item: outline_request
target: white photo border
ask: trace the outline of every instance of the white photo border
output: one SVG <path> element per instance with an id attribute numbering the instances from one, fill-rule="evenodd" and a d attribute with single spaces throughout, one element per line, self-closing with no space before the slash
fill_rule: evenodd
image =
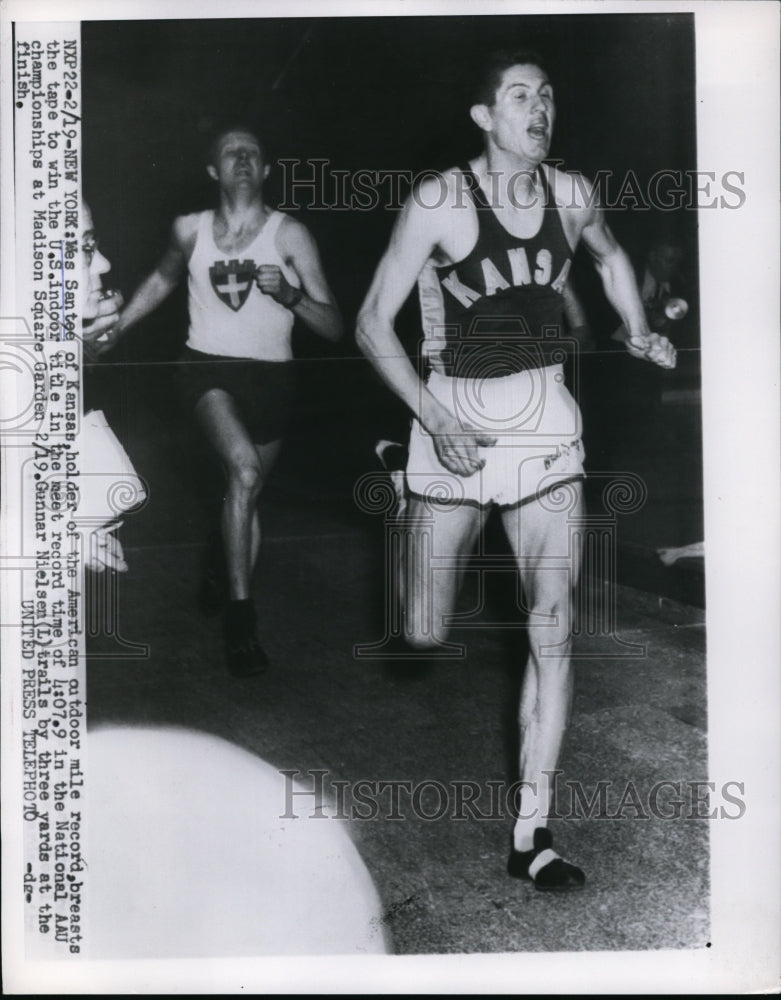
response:
<path id="1" fill-rule="evenodd" d="M 702 170 L 745 172 L 746 202 L 738 211 L 700 211 L 700 248 L 703 390 L 710 775 L 720 777 L 745 776 L 746 815 L 739 822 L 711 824 L 712 896 L 712 948 L 693 952 L 591 953 L 287 959 L 27 963 L 22 956 L 18 890 L 14 876 L 20 856 L 7 834 L 15 803 L 11 719 L 3 718 L 4 871 L 3 916 L 4 977 L 7 992 L 35 993 L 340 992 L 660 992 L 722 993 L 777 990 L 781 933 L 779 893 L 781 862 L 779 714 L 779 539 L 779 244 L 777 211 L 779 184 L 779 13 L 777 5 L 758 2 L 649 3 L 585 2 L 483 3 L 479 14 L 695 13 L 698 159 Z M 155 19 L 192 16 L 194 5 L 186 0 L 119 0 L 109 5 L 99 0 L 4 0 L 2 7 L 2 272 L 3 301 L 0 316 L 13 314 L 13 146 L 9 80 L 10 24 L 14 21 Z M 358 3 L 275 0 L 262 4 L 263 17 L 396 16 L 475 14 L 473 2 Z M 257 17 L 258 3 L 226 0 L 199 17 Z M 12 511 L 6 510 L 6 531 L 12 530 Z"/>

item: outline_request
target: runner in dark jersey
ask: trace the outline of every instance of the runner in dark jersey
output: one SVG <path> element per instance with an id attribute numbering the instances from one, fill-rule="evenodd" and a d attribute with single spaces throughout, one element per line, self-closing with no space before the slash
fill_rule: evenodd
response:
<path id="1" fill-rule="evenodd" d="M 444 329 L 447 362 L 441 366 L 445 374 L 452 376 L 474 376 L 469 359 L 480 359 L 482 377 L 493 377 L 547 364 L 555 351 L 563 316 L 563 291 L 571 265 L 572 253 L 544 171 L 539 168 L 535 180 L 543 195 L 542 223 L 538 231 L 526 239 L 508 232 L 494 213 L 476 175 L 468 165 L 460 168 L 462 187 L 475 208 L 478 225 L 477 243 L 468 255 L 457 263 L 433 264 L 431 277 L 425 270 L 419 281 L 421 296 L 428 299 L 429 310 L 423 314 L 427 337 L 438 326 Z M 486 350 L 486 338 L 495 333 L 491 340 L 505 350 Z M 521 329 L 515 329 L 507 320 L 512 317 L 523 318 Z M 482 370 L 486 361 L 497 368 Z M 555 335 L 545 337 L 546 328 Z M 438 310 L 435 295 L 440 301 Z"/>
<path id="2" fill-rule="evenodd" d="M 549 776 L 557 767 L 571 701 L 570 625 L 573 593 L 579 577 L 579 553 L 570 551 L 569 522 L 582 511 L 582 453 L 579 407 L 565 387 L 562 369 L 566 346 L 561 330 L 567 275 L 572 254 L 581 238 L 593 256 L 608 298 L 625 323 L 629 353 L 668 368 L 675 365 L 675 351 L 667 339 L 649 331 L 630 262 L 614 238 L 586 180 L 545 164 L 556 114 L 552 86 L 538 56 L 527 52 L 492 55 L 475 92 L 470 114 L 484 135 L 484 153 L 468 165 L 425 180 L 412 194 L 397 223 L 358 319 L 357 341 L 387 384 L 412 410 L 413 422 L 406 476 L 407 500 L 405 523 L 417 539 L 414 562 L 398 574 L 408 643 L 418 651 L 443 644 L 466 563 L 491 505 L 497 505 L 519 569 L 528 611 L 529 655 L 520 699 L 520 801 L 508 867 L 510 875 L 531 879 L 539 889 L 581 887 L 584 872 L 555 854 L 546 821 L 552 793 Z M 429 376 L 424 384 L 403 349 L 393 328 L 397 312 L 418 282 Z M 565 483 L 572 500 L 567 504 L 549 503 L 550 490 Z"/>

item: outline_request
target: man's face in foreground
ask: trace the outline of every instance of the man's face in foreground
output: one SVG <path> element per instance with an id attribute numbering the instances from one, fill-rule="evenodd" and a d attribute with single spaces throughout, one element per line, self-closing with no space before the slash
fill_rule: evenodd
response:
<path id="1" fill-rule="evenodd" d="M 482 105 L 486 112 L 477 123 L 491 134 L 494 143 L 500 149 L 512 153 L 535 165 L 546 157 L 550 146 L 555 118 L 555 107 L 552 87 L 546 73 L 540 68 L 532 64 L 519 64 L 506 69 L 496 91 L 493 106 Z"/>
<path id="2" fill-rule="evenodd" d="M 98 247 L 93 221 L 89 207 L 82 203 L 82 228 L 80 242 L 81 268 L 81 278 L 84 287 L 83 312 L 83 320 L 88 321 L 96 318 L 98 310 L 98 303 L 102 295 L 102 276 L 111 269 L 111 264 L 102 254 Z"/>

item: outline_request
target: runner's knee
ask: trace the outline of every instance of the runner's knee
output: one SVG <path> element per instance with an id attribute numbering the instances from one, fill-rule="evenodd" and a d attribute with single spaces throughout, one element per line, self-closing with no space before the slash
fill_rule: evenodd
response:
<path id="1" fill-rule="evenodd" d="M 241 491 L 253 495 L 259 492 L 263 484 L 262 470 L 257 458 L 241 456 L 231 462 L 228 469 L 230 484 Z"/>
<path id="2" fill-rule="evenodd" d="M 529 609 L 529 619 L 528 624 L 531 642 L 544 644 L 561 642 L 564 636 L 570 634 L 572 627 L 573 604 L 570 592 L 568 588 L 566 592 L 546 592 L 536 595 Z"/>

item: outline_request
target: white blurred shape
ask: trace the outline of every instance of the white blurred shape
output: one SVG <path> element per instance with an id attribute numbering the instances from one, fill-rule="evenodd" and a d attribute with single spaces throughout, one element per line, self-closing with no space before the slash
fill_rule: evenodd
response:
<path id="1" fill-rule="evenodd" d="M 86 877 L 87 924 L 85 938 L 89 958 L 171 958 L 309 954 L 381 954 L 389 951 L 379 897 L 367 869 L 341 822 L 332 818 L 312 819 L 313 795 L 294 796 L 292 810 L 299 819 L 280 819 L 286 810 L 285 778 L 271 765 L 218 737 L 180 728 L 103 728 L 91 730 L 88 739 Z M 311 781 L 295 790 L 311 792 Z"/>
<path id="2" fill-rule="evenodd" d="M 677 547 L 670 547 L 658 549 L 657 553 L 664 565 L 671 566 L 681 559 L 692 558 L 704 558 L 705 554 L 704 541 L 700 541 Z"/>

